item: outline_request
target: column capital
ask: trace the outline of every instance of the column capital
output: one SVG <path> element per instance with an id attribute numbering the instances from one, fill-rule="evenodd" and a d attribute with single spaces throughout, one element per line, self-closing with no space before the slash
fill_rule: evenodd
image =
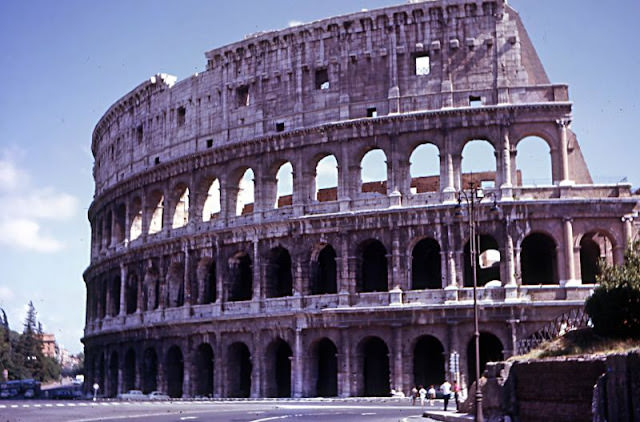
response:
<path id="1" fill-rule="evenodd" d="M 569 127 L 571 123 L 571 119 L 569 118 L 559 118 L 561 119 L 556 119 L 556 125 L 561 128 L 567 128 Z"/>

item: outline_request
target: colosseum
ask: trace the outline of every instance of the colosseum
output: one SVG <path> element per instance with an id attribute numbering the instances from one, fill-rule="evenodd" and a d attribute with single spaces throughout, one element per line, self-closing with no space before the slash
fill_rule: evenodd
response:
<path id="1" fill-rule="evenodd" d="M 475 379 L 474 296 L 477 292 L 481 364 L 513 355 L 521 343 L 542 328 L 578 310 L 593 289 L 600 259 L 620 264 L 626 244 L 638 234 L 638 201 L 629 184 L 594 184 L 571 126 L 572 110 L 567 85 L 551 83 L 516 11 L 503 0 L 425 0 L 325 19 L 277 31 L 262 32 L 205 53 L 207 69 L 184 80 L 159 73 L 133 89 L 109 108 L 93 131 L 95 195 L 88 214 L 92 232 L 91 262 L 84 274 L 87 296 L 84 339 L 88 385 L 97 382 L 107 397 L 129 389 L 164 390 L 173 397 L 315 397 L 388 396 L 392 388 L 406 392 L 415 384 L 435 384 L 455 377 L 466 387 Z M 531 141 L 545 146 L 539 163 L 548 162 L 548 183 L 527 183 L 522 171 L 521 146 Z M 491 150 L 487 171 L 466 172 L 474 144 Z"/>

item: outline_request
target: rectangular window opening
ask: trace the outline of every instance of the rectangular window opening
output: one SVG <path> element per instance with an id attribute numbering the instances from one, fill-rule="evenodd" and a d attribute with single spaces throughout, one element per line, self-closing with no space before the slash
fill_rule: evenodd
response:
<path id="1" fill-rule="evenodd" d="M 241 86 L 236 89 L 236 94 L 237 106 L 240 107 L 248 106 L 249 104 L 249 87 L 245 85 Z"/>
<path id="2" fill-rule="evenodd" d="M 329 89 L 330 85 L 328 72 L 327 69 L 318 69 L 315 73 L 315 89 L 318 90 L 325 90 Z"/>
<path id="3" fill-rule="evenodd" d="M 285 123 L 283 122 L 277 122 L 276 125 L 276 131 L 279 132 L 283 132 L 285 129 Z"/>
<path id="4" fill-rule="evenodd" d="M 160 163 L 160 159 L 159 157 L 155 157 L 154 162 L 155 165 L 158 165 Z"/>
<path id="5" fill-rule="evenodd" d="M 378 116 L 377 109 L 374 107 L 372 107 L 367 109 L 367 117 L 373 118 Z"/>
<path id="6" fill-rule="evenodd" d="M 186 116 L 186 111 L 185 107 L 182 106 L 177 109 L 177 124 L 178 126 L 182 126 L 185 124 Z"/>
<path id="7" fill-rule="evenodd" d="M 206 142 L 207 148 L 211 148 L 213 145 L 213 139 L 208 139 Z"/>
<path id="8" fill-rule="evenodd" d="M 481 107 L 482 105 L 482 100 L 480 96 L 469 96 L 469 106 L 473 108 L 476 107 Z"/>
<path id="9" fill-rule="evenodd" d="M 143 141 L 143 126 L 141 125 L 139 125 L 136 130 L 136 136 L 138 144 L 141 144 Z"/>
<path id="10" fill-rule="evenodd" d="M 415 75 L 422 76 L 430 74 L 430 56 L 426 54 L 423 54 L 415 56 Z"/>

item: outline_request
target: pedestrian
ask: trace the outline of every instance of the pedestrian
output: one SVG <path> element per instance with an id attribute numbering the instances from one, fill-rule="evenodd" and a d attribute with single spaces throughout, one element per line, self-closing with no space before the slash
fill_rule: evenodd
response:
<path id="1" fill-rule="evenodd" d="M 455 380 L 454 379 L 453 389 L 453 393 L 455 401 L 456 407 L 456 411 L 459 411 L 459 399 L 460 387 L 457 381 Z"/>
<path id="2" fill-rule="evenodd" d="M 427 392 L 423 386 L 421 385 L 420 384 L 419 394 L 421 407 L 424 407 L 426 398 Z"/>
<path id="3" fill-rule="evenodd" d="M 436 391 L 434 385 L 430 385 L 428 392 L 429 404 L 431 406 L 435 405 L 434 404 L 434 400 L 436 399 Z"/>
<path id="4" fill-rule="evenodd" d="M 419 395 L 417 387 L 414 385 L 411 390 L 411 394 L 412 406 L 415 405 L 417 399 Z"/>
<path id="5" fill-rule="evenodd" d="M 445 379 L 444 383 L 441 386 L 441 391 L 443 395 L 444 403 L 444 411 L 447 411 L 448 403 L 449 400 L 451 395 L 451 384 Z"/>

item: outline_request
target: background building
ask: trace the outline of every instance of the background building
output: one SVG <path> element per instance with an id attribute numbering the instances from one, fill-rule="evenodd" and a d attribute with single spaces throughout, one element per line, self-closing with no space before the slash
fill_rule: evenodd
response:
<path id="1" fill-rule="evenodd" d="M 408 391 L 413 384 L 434 384 L 456 376 L 467 386 L 474 378 L 469 208 L 464 200 L 470 181 L 483 188 L 484 198 L 475 206 L 481 256 L 478 272 L 482 363 L 511 355 L 520 341 L 552 321 L 579 310 L 593 288 L 600 258 L 619 264 L 626 244 L 637 234 L 638 199 L 627 184 L 594 185 L 572 130 L 568 86 L 550 83 L 517 13 L 502 1 L 445 0 L 418 2 L 327 19 L 278 31 L 260 33 L 206 53 L 207 70 L 181 82 L 162 73 L 139 85 L 108 109 L 93 133 L 95 197 L 88 214 L 92 229 L 91 264 L 84 274 L 87 287 L 87 316 L 84 341 L 88 384 L 99 383 L 109 397 L 127 389 L 165 390 L 172 396 L 269 397 L 388 395 L 391 389 Z M 520 173 L 522 144 L 540 142 L 550 153 L 533 159 L 550 164 L 549 185 L 526 184 Z M 480 173 L 464 172 L 477 144 L 490 149 L 489 169 Z"/>

